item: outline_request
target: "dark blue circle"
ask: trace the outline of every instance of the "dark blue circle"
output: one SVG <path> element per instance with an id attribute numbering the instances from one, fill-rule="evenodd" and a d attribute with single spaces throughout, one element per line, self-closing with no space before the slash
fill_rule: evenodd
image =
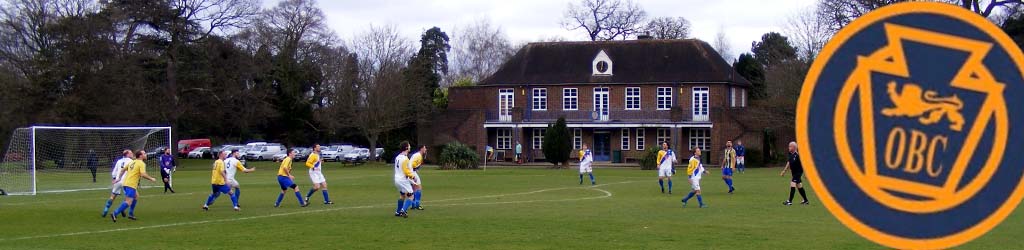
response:
<path id="1" fill-rule="evenodd" d="M 978 224 L 996 212 L 1010 197 L 1024 178 L 1024 168 L 1014 165 L 1024 162 L 1024 150 L 1019 144 L 1007 143 L 1004 154 L 998 170 L 988 183 L 974 196 L 960 205 L 944 211 L 925 214 L 910 213 L 893 209 L 875 200 L 861 190 L 841 165 L 833 133 L 835 110 L 840 90 L 856 66 L 856 56 L 866 56 L 887 44 L 883 23 L 890 23 L 957 36 L 990 43 L 994 45 L 983 61 L 997 80 L 1005 85 L 1004 98 L 1006 102 L 1009 128 L 1024 123 L 1024 109 L 1024 80 L 1009 52 L 982 30 L 966 22 L 938 14 L 926 13 L 909 13 L 881 19 L 854 34 L 834 51 L 822 69 L 811 93 L 810 103 L 807 107 L 806 129 L 809 141 L 805 142 L 811 148 L 818 177 L 837 204 L 857 220 L 874 229 L 894 236 L 912 239 L 934 239 L 958 233 Z M 994 123 L 990 122 L 975 154 L 969 168 L 963 177 L 972 179 L 980 168 L 979 164 L 989 156 L 994 134 Z M 859 160 L 860 133 L 859 118 L 848 120 L 848 130 L 851 135 L 848 142 L 853 150 L 854 158 Z M 1024 130 L 1008 129 L 1008 142 L 1013 142 L 1009 138 L 1024 138 Z M 965 131 L 973 125 L 972 115 L 965 111 Z M 874 92 L 885 91 L 885 85 L 872 85 Z M 851 105 L 851 114 L 857 114 L 858 105 Z M 949 144 L 950 148 L 959 151 L 960 145 Z M 906 61 L 916 60 L 931 60 L 928 58 L 911 58 Z M 881 146 L 886 141 L 876 139 Z"/>

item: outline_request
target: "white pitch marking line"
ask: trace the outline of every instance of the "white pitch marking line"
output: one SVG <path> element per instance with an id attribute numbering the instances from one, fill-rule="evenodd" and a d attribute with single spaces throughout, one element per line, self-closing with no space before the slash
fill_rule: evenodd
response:
<path id="1" fill-rule="evenodd" d="M 31 202 L 9 203 L 0 203 L 0 205 L 13 206 L 34 204 L 45 203 L 51 203 L 54 201 L 33 201 Z M 162 195 L 147 195 L 144 200 L 148 200 L 153 198 L 170 196 L 174 196 L 191 195 L 196 194 L 193 192 L 188 193 L 178 193 Z M 95 197 L 91 198 L 71 199 L 62 199 L 61 202 L 86 201 L 99 201 L 106 200 L 99 197 Z M 122 196 L 118 195 L 120 197 Z"/>
<path id="2" fill-rule="evenodd" d="M 391 206 L 389 204 L 371 205 L 300 211 L 236 218 L 185 222 L 147 226 L 92 231 L 75 232 L 49 235 L 30 236 L 0 239 L 0 242 L 33 239 L 74 236 L 92 234 L 97 234 L 135 230 L 140 230 L 190 225 L 204 224 L 222 222 L 231 222 L 263 218 L 278 217 L 283 216 L 321 212 L 326 212 L 353 209 L 359 209 L 385 207 Z M 612 196 L 611 192 L 601 189 L 595 187 L 617 184 L 633 183 L 638 181 L 629 181 L 627 182 L 621 182 L 597 185 L 589 187 L 575 187 L 553 188 L 527 192 L 497 195 L 480 196 L 476 197 L 438 200 L 433 202 L 439 202 L 463 200 L 500 197 L 521 195 L 568 189 L 593 189 L 605 194 L 601 196 L 597 196 L 556 200 L 538 200 L 495 202 L 452 204 L 438 204 L 438 206 L 481 205 L 508 204 L 548 202 L 555 202 L 574 201 L 595 199 L 608 198 Z"/>

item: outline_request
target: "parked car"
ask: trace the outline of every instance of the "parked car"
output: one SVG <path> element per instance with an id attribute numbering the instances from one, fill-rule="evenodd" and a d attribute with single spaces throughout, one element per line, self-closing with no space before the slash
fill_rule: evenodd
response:
<path id="1" fill-rule="evenodd" d="M 295 157 L 295 160 L 306 160 L 312 152 L 312 148 L 308 148 L 302 147 L 304 148 L 295 148 L 299 151 L 298 152 Z"/>
<path id="2" fill-rule="evenodd" d="M 210 147 L 198 147 L 188 153 L 188 158 L 209 158 L 212 156 Z"/>
<path id="3" fill-rule="evenodd" d="M 165 149 L 168 147 L 162 146 L 154 148 L 152 150 L 148 151 L 146 151 L 146 154 L 149 159 L 156 159 L 158 156 L 163 154 Z"/>
<path id="4" fill-rule="evenodd" d="M 226 144 L 218 146 L 214 147 L 211 147 L 211 155 L 215 156 L 212 158 L 216 158 L 217 155 L 221 152 L 226 150 L 230 152 L 230 149 L 236 146 L 234 145 L 229 144 Z"/>
<path id="5" fill-rule="evenodd" d="M 302 147 L 296 147 L 291 150 L 298 151 L 293 159 L 293 160 L 297 161 L 299 160 L 303 160 L 307 159 L 309 155 L 312 151 L 311 149 Z M 275 161 L 280 161 L 287 157 L 288 151 L 283 151 L 280 153 L 275 155 L 273 159 Z"/>
<path id="6" fill-rule="evenodd" d="M 321 158 L 325 161 L 341 161 L 343 158 L 345 152 L 354 148 L 353 146 L 349 145 L 334 145 L 322 150 Z"/>
<path id="7" fill-rule="evenodd" d="M 190 139 L 180 140 L 177 145 L 178 151 L 178 156 L 185 156 L 195 149 L 201 147 L 206 147 L 208 148 L 212 146 L 210 139 L 204 139 Z"/>
<path id="8" fill-rule="evenodd" d="M 272 159 L 274 155 L 283 152 L 285 149 L 279 144 L 267 144 L 248 150 L 244 157 L 248 160 L 257 160 L 259 161 Z"/>
<path id="9" fill-rule="evenodd" d="M 363 148 L 358 148 L 351 150 L 345 154 L 343 159 L 345 162 L 356 163 L 361 162 L 365 162 L 370 158 L 370 153 L 369 149 Z"/>
<path id="10" fill-rule="evenodd" d="M 384 149 L 382 148 L 376 148 L 374 151 L 374 160 L 380 160 L 382 155 L 384 151 Z"/>
<path id="11" fill-rule="evenodd" d="M 265 145 L 268 143 L 264 142 L 252 142 L 248 143 L 241 149 L 239 151 L 241 154 L 243 158 L 248 152 L 248 151 L 263 145 Z"/>

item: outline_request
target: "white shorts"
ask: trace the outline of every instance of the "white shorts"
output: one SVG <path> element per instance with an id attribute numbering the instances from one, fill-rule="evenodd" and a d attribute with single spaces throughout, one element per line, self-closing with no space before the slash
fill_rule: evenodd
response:
<path id="1" fill-rule="evenodd" d="M 700 187 L 700 182 L 701 178 L 690 178 L 691 186 L 692 190 L 701 190 Z"/>
<path id="2" fill-rule="evenodd" d="M 736 158 L 736 164 L 745 164 L 745 160 L 743 159 L 746 157 L 740 156 Z"/>
<path id="3" fill-rule="evenodd" d="M 233 188 L 235 187 L 239 187 L 239 183 L 234 179 L 228 179 L 225 181 L 225 185 L 226 185 Z"/>
<path id="4" fill-rule="evenodd" d="M 671 177 L 672 175 L 672 169 L 670 168 L 659 168 L 659 177 Z"/>
<path id="5" fill-rule="evenodd" d="M 309 173 L 310 178 L 312 182 L 312 183 L 317 184 L 325 183 L 326 181 L 324 176 L 321 171 L 316 171 L 310 170 Z"/>
<path id="6" fill-rule="evenodd" d="M 121 195 L 123 191 L 123 181 L 119 181 L 117 182 L 112 184 L 112 188 L 111 193 L 117 195 Z"/>
<path id="7" fill-rule="evenodd" d="M 586 166 L 588 167 L 581 166 L 580 169 L 580 173 L 582 174 L 587 173 L 591 173 L 592 171 L 592 167 L 590 166 Z"/>
<path id="8" fill-rule="evenodd" d="M 421 181 L 421 179 L 417 172 L 413 172 L 414 177 L 411 181 L 410 179 L 410 184 L 420 186 L 422 186 Z"/>
<path id="9" fill-rule="evenodd" d="M 395 186 L 400 193 L 405 194 L 410 194 L 414 192 L 412 188 L 410 180 L 405 178 L 401 178 L 399 179 L 395 179 L 394 182 Z"/>

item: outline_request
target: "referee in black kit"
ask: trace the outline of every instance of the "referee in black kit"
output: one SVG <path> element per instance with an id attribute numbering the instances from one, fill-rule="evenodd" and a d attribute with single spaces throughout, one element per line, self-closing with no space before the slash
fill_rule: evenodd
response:
<path id="1" fill-rule="evenodd" d="M 797 145 L 796 142 L 790 142 L 788 147 L 789 151 L 787 165 L 780 174 L 780 176 L 784 176 L 787 170 L 791 170 L 792 176 L 790 184 L 790 190 L 789 199 L 784 202 L 783 204 L 788 206 L 793 204 L 792 203 L 794 192 L 798 189 L 803 201 L 801 204 L 805 205 L 809 204 L 805 191 L 802 184 L 802 180 L 803 170 L 797 149 Z"/>

